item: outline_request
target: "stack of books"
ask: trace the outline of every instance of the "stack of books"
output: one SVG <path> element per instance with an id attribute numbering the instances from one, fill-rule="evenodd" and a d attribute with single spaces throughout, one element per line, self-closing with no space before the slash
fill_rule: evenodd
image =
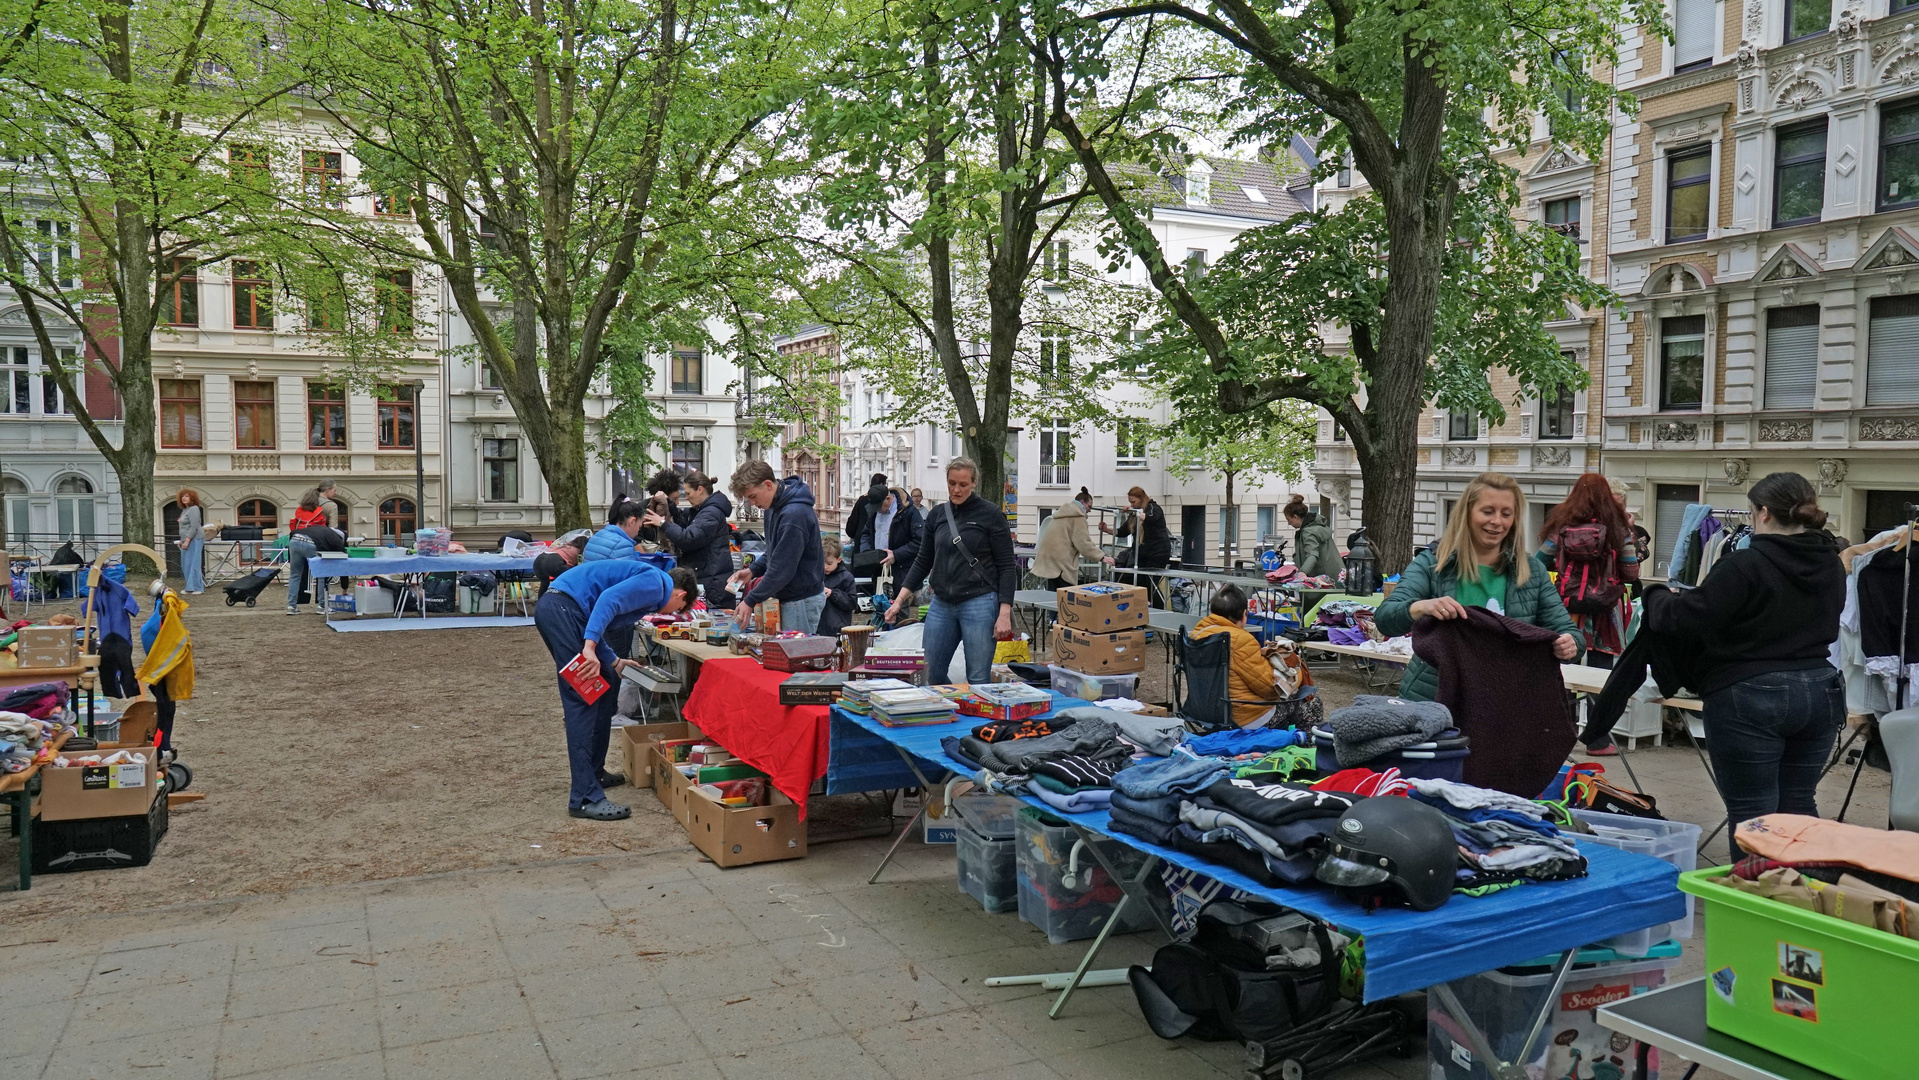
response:
<path id="1" fill-rule="evenodd" d="M 883 691 L 913 689 L 912 684 L 895 678 L 878 678 L 874 679 L 851 679 L 844 684 L 839 703 L 845 709 L 863 715 L 870 715 L 872 711 L 872 694 Z"/>
<path id="2" fill-rule="evenodd" d="M 956 709 L 952 700 L 930 688 L 909 687 L 902 689 L 881 690 L 870 694 L 872 716 L 881 723 L 891 727 L 912 726 L 950 722 L 956 718 Z"/>
<path id="3" fill-rule="evenodd" d="M 958 710 L 965 715 L 993 720 L 1015 721 L 1046 713 L 1054 707 L 1052 697 L 1047 692 L 1023 683 L 971 684 L 966 694 L 957 699 Z"/>

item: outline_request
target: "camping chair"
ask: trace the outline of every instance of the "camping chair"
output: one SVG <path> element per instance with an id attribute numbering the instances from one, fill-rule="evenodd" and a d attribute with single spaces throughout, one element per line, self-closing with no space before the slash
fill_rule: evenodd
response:
<path id="1" fill-rule="evenodd" d="M 1230 698 L 1230 671 L 1231 651 L 1230 636 L 1224 632 L 1194 639 L 1183 627 L 1179 638 L 1174 675 L 1174 695 L 1177 705 L 1176 712 L 1189 730 L 1198 733 L 1238 729 L 1231 710 L 1236 704 L 1256 704 L 1272 708 L 1273 701 L 1239 700 Z"/>

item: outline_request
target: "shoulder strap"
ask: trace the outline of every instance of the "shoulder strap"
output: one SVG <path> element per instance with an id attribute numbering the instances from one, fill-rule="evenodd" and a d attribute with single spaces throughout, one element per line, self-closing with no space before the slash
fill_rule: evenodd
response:
<path id="1" fill-rule="evenodd" d="M 994 582 L 987 578 L 970 551 L 965 547 L 953 509 L 953 505 L 950 499 L 942 503 L 949 530 L 949 542 L 965 560 L 974 573 L 982 582 L 990 587 L 997 588 Z"/>

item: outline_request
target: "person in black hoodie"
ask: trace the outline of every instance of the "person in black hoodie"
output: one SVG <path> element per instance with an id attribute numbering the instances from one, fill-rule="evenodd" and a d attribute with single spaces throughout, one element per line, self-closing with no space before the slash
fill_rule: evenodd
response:
<path id="1" fill-rule="evenodd" d="M 1687 590 L 1647 589 L 1642 628 L 1689 648 L 1687 683 L 1703 697 L 1703 716 L 1714 772 L 1732 824 L 1775 812 L 1817 816 L 1816 785 L 1845 715 L 1843 684 L 1829 659 L 1845 597 L 1845 575 L 1828 535 L 1820 531 L 1827 517 L 1810 482 L 1800 474 L 1779 471 L 1755 482 L 1749 492 L 1754 534 L 1749 548 L 1722 556 L 1699 587 Z"/>
<path id="2" fill-rule="evenodd" d="M 679 554 L 680 562 L 695 573 L 708 607 L 715 610 L 732 606 L 725 586 L 734 572 L 731 550 L 731 530 L 727 520 L 733 509 L 726 496 L 715 491 L 715 481 L 698 470 L 684 475 L 681 486 L 690 505 L 672 508 L 670 519 L 655 511 L 649 511 L 642 521 L 643 526 L 658 526 L 661 535 Z"/>
<path id="3" fill-rule="evenodd" d="M 944 682 L 955 650 L 964 642 L 967 682 L 990 682 L 995 640 L 1012 637 L 1011 616 L 1017 572 L 1012 536 L 1003 510 L 975 494 L 979 469 L 969 458 L 957 457 L 947 465 L 948 503 L 930 507 L 917 554 L 885 618 L 894 623 L 930 575 L 933 596 L 928 609 L 923 645 L 929 682 Z"/>
<path id="4" fill-rule="evenodd" d="M 1171 561 L 1171 535 L 1162 509 L 1157 502 L 1150 499 L 1144 489 L 1136 485 L 1129 489 L 1128 500 L 1130 508 L 1114 536 L 1122 542 L 1133 536 L 1135 529 L 1140 530 L 1135 549 L 1120 552 L 1119 564 L 1146 570 L 1165 570 Z M 1148 590 L 1150 606 L 1164 608 L 1163 579 L 1157 575 L 1141 581 L 1134 575 L 1134 583 L 1143 583 Z M 1103 520 L 1099 526 L 1101 533 L 1114 533 L 1114 528 Z"/>
<path id="5" fill-rule="evenodd" d="M 821 536 L 812 490 L 796 475 L 779 481 L 768 463 L 750 459 L 733 472 L 729 486 L 735 496 L 764 512 L 766 550 L 751 566 L 731 575 L 730 583 L 743 587 L 742 598 L 734 613 L 743 626 L 750 620 L 752 607 L 769 599 L 779 600 L 781 629 L 815 632 L 824 603 L 824 575 Z"/>
<path id="6" fill-rule="evenodd" d="M 824 605 L 816 633 L 835 637 L 851 620 L 857 604 L 856 583 L 851 571 L 842 560 L 843 545 L 838 537 L 828 536 L 822 539 L 825 578 Z"/>
<path id="7" fill-rule="evenodd" d="M 846 524 L 846 536 L 855 554 L 874 549 L 875 545 L 871 533 L 872 525 L 888 493 L 887 479 L 884 474 L 876 473 L 871 476 L 868 492 L 856 501 L 848 516 Z"/>

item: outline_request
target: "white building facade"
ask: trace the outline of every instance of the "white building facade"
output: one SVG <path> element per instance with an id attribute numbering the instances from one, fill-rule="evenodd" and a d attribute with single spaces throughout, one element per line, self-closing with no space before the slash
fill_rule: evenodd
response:
<path id="1" fill-rule="evenodd" d="M 118 476 L 79 425 L 46 364 L 23 307 L 12 293 L 0 293 L 7 303 L 0 303 L 0 492 L 4 493 L 5 548 L 11 553 L 49 554 L 62 543 L 71 542 L 85 556 L 118 541 L 122 529 Z M 109 381 L 101 376 L 83 380 L 89 410 L 111 442 L 120 441 L 119 404 Z M 73 358 L 86 352 L 81 332 L 43 304 L 40 314 L 58 349 Z"/>

